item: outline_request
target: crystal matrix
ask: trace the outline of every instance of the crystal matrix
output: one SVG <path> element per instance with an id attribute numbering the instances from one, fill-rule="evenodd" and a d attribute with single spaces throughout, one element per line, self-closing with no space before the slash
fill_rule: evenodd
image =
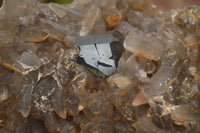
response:
<path id="1" fill-rule="evenodd" d="M 200 71 L 199 16 L 200 6 L 187 6 L 182 9 L 176 9 L 166 12 L 161 12 L 148 0 L 74 0 L 74 2 L 68 5 L 60 5 L 51 3 L 47 4 L 42 4 L 33 0 L 4 0 L 3 4 L 0 10 L 0 112 L 0 133 L 7 133 L 13 132 L 26 133 L 39 132 L 44 133 L 48 132 L 71 133 L 128 133 L 143 132 L 147 133 L 184 132 L 200 132 Z M 101 73 L 84 65 L 78 63 L 78 55 L 81 54 L 79 47 L 75 45 L 75 41 L 82 36 L 91 36 L 99 34 L 103 35 L 115 33 L 117 31 L 122 33 L 125 38 L 123 45 L 125 49 L 118 63 L 117 71 L 108 77 Z"/>

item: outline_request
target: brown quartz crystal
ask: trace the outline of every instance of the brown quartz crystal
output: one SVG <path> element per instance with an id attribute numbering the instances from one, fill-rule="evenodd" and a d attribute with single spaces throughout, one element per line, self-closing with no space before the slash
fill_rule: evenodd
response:
<path id="1" fill-rule="evenodd" d="M 200 132 L 200 17 L 200 6 L 194 5 L 190 5 L 179 9 L 175 9 L 164 12 L 157 9 L 155 5 L 148 0 L 74 0 L 70 5 L 60 5 L 52 3 L 44 4 L 34 0 L 4 0 L 0 12 L 0 129 L 0 133 L 46 133 L 50 132 L 55 133 L 171 133 L 173 132 L 196 133 Z M 110 76 L 106 76 L 94 68 L 79 63 L 78 60 L 80 49 L 75 43 L 77 39 L 83 36 L 101 34 L 112 34 L 118 30 L 125 38 L 123 44 L 125 49 L 121 57 L 118 62 L 117 70 Z"/>

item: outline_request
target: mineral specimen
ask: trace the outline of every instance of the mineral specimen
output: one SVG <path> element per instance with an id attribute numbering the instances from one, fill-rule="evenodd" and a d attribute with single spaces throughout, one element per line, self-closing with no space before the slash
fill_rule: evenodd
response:
<path id="1" fill-rule="evenodd" d="M 165 12 L 160 11 L 148 0 L 74 0 L 70 5 L 60 5 L 51 3 L 43 4 L 33 0 L 4 0 L 0 12 L 0 125 L 0 133 L 45 133 L 49 132 L 68 133 L 137 133 L 141 132 L 150 133 L 168 133 L 175 132 L 196 133 L 200 132 L 200 40 L 199 36 L 200 16 L 200 7 L 196 5 L 186 6 L 186 7 Z M 85 63 L 80 62 L 81 57 Z"/>
<path id="2" fill-rule="evenodd" d="M 82 61 L 89 65 L 96 68 L 100 71 L 107 76 L 111 75 L 112 73 L 116 71 L 116 68 L 118 64 L 117 62 L 118 62 L 124 50 L 123 46 L 122 45 L 123 41 L 123 37 L 120 33 L 114 33 L 114 35 L 118 34 L 118 35 L 120 38 L 119 39 L 109 34 L 101 35 L 96 35 L 83 37 L 78 39 L 75 43 L 80 47 L 80 51 L 79 55 L 80 59 L 78 60 L 84 60 Z"/>

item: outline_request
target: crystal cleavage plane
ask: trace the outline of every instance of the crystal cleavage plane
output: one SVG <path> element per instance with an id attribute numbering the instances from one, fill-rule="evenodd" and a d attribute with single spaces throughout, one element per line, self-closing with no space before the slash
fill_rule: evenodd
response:
<path id="1" fill-rule="evenodd" d="M 124 51 L 123 43 L 124 37 L 120 32 L 115 32 L 112 34 L 106 34 L 94 35 L 90 35 L 82 37 L 81 37 L 74 43 L 79 46 L 80 50 L 78 61 L 79 63 L 96 69 L 103 73 L 104 75 L 108 76 L 115 72 L 118 65 L 118 62 L 121 56 Z"/>

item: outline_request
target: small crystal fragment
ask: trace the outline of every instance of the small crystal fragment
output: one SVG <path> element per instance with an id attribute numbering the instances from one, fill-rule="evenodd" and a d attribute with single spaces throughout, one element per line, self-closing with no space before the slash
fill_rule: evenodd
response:
<path id="1" fill-rule="evenodd" d="M 67 10 L 66 7 L 61 6 L 57 4 L 51 3 L 48 5 L 51 10 L 55 12 L 55 14 L 61 18 L 62 18 L 67 14 Z"/>
<path id="2" fill-rule="evenodd" d="M 108 25 L 108 27 L 112 27 L 118 25 L 120 23 L 121 19 L 121 14 L 117 9 L 113 9 L 114 10 L 110 11 L 110 14 L 106 17 L 106 21 Z"/>
<path id="3" fill-rule="evenodd" d="M 132 104 L 133 106 L 137 106 L 142 105 L 148 103 L 148 97 L 142 89 L 140 92 L 133 101 Z"/>
<path id="4" fill-rule="evenodd" d="M 95 4 L 91 6 L 84 16 L 83 18 L 80 34 L 80 36 L 84 36 L 88 35 L 88 34 L 92 29 L 97 18 L 97 17 L 100 13 L 100 11 L 97 5 L 96 6 Z"/>
<path id="5" fill-rule="evenodd" d="M 184 106 L 175 108 L 172 112 L 172 118 L 175 122 L 176 124 L 181 125 L 188 126 L 189 123 L 193 123 L 194 122 L 199 121 L 200 117 L 200 114 L 195 112 L 190 109 L 192 108 L 190 108 L 186 105 Z"/>
<path id="6" fill-rule="evenodd" d="M 154 60 L 158 61 L 159 60 L 160 60 L 165 47 L 163 43 L 158 39 L 154 37 L 149 36 L 145 36 L 144 33 L 140 32 L 136 31 L 138 30 L 134 30 L 129 33 L 129 34 L 126 38 L 124 43 L 124 47 L 128 50 L 132 52 L 137 55 Z"/>
<path id="7" fill-rule="evenodd" d="M 22 99 L 22 107 L 20 111 L 23 116 L 26 117 L 29 115 L 29 112 L 31 108 L 31 102 L 32 98 L 31 94 L 32 96 L 33 87 L 27 87 Z"/>
<path id="8" fill-rule="evenodd" d="M 0 84 L 0 102 L 4 101 L 5 100 L 9 97 L 9 88 L 10 88 L 9 84 Z"/>

